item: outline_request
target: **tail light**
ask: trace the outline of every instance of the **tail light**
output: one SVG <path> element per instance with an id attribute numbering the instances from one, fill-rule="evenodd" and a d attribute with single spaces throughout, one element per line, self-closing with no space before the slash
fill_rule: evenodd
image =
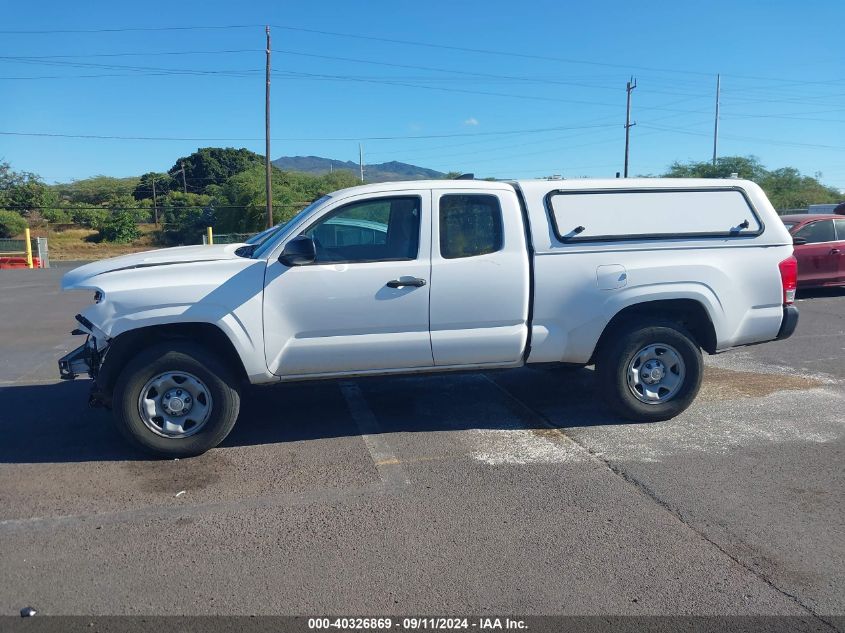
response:
<path id="1" fill-rule="evenodd" d="M 779 267 L 782 282 L 783 294 L 783 303 L 786 305 L 794 303 L 797 285 L 797 259 L 793 256 L 790 257 L 780 262 Z"/>

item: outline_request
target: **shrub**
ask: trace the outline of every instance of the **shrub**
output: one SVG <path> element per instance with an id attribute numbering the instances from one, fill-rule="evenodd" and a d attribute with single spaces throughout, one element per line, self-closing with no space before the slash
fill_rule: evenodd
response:
<path id="1" fill-rule="evenodd" d="M 159 237 L 161 242 L 166 245 L 196 244 L 201 243 L 202 237 L 208 226 L 215 226 L 215 217 L 214 210 L 210 208 L 199 208 L 191 207 L 185 208 L 173 207 L 166 210 L 162 217 L 163 229 Z"/>
<path id="2" fill-rule="evenodd" d="M 99 229 L 108 217 L 109 213 L 105 210 L 86 208 L 79 208 L 77 209 L 71 209 L 71 216 L 74 223 L 83 227 L 95 229 Z"/>
<path id="3" fill-rule="evenodd" d="M 72 216 L 66 209 L 58 208 L 50 208 L 48 209 L 44 209 L 41 213 L 42 217 L 48 222 L 52 224 L 68 224 L 72 222 Z"/>
<path id="4" fill-rule="evenodd" d="M 134 216 L 131 211 L 120 211 L 111 214 L 101 225 L 99 229 L 99 235 L 101 239 L 109 242 L 126 243 L 134 241 L 140 237 L 140 232 L 137 226 Z"/>
<path id="5" fill-rule="evenodd" d="M 7 238 L 15 237 L 23 233 L 27 225 L 26 220 L 19 214 L 12 211 L 0 210 L 0 237 Z"/>

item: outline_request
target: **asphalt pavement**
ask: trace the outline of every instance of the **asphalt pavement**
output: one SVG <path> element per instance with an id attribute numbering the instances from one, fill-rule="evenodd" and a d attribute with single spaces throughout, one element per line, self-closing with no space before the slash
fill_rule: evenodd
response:
<path id="1" fill-rule="evenodd" d="M 30 604 L 42 614 L 388 615 L 411 614 L 794 615 L 815 630 L 841 630 L 845 607 L 845 415 L 845 290 L 801 293 L 799 329 L 791 339 L 708 357 L 703 391 L 691 409 L 670 422 L 627 424 L 608 412 L 595 395 L 593 369 L 533 368 L 497 372 L 301 383 L 246 390 L 240 421 L 223 446 L 195 459 L 156 461 L 129 450 L 112 426 L 109 412 L 86 408 L 88 381 L 59 382 L 55 360 L 80 341 L 69 335 L 75 314 L 92 299 L 87 293 L 59 293 L 61 269 L 0 272 L 0 613 L 13 616 Z"/>

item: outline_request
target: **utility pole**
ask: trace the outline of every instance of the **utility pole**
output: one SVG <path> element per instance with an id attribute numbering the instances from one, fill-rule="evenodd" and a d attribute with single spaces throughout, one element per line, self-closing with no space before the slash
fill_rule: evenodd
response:
<path id="1" fill-rule="evenodd" d="M 629 153 L 630 128 L 637 124 L 630 121 L 631 111 L 631 100 L 632 92 L 637 86 L 636 79 L 632 77 L 627 83 L 626 88 L 627 98 L 625 132 L 625 141 L 624 164 L 623 177 L 628 178 Z"/>
<path id="2" fill-rule="evenodd" d="M 714 136 L 713 143 L 713 151 L 712 163 L 715 168 L 717 158 L 717 146 L 719 125 L 720 103 L 720 74 L 717 75 L 715 111 Z"/>
<path id="3" fill-rule="evenodd" d="M 186 179 L 185 173 L 184 162 L 180 160 L 180 166 L 182 178 L 183 186 L 183 193 L 187 194 Z"/>
<path id="4" fill-rule="evenodd" d="M 364 181 L 364 171 L 363 152 L 362 145 L 363 144 L 359 143 L 359 156 L 360 178 L 362 184 Z"/>
<path id="5" fill-rule="evenodd" d="M 157 227 L 159 223 L 156 194 L 155 183 L 155 176 L 153 175 L 151 179 L 152 181 L 152 192 L 154 207 L 153 206 L 154 214 L 154 222 Z"/>
<path id="6" fill-rule="evenodd" d="M 270 98 L 271 68 L 271 43 L 270 28 L 268 24 L 266 27 L 266 84 L 265 101 L 265 176 L 267 228 L 271 228 L 274 224 L 273 219 L 271 169 L 271 151 L 270 128 Z"/>

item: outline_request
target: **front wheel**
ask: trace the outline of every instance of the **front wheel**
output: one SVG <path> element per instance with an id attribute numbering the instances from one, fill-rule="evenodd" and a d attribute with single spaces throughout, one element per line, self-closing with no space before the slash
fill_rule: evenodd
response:
<path id="1" fill-rule="evenodd" d="M 699 390 L 703 372 L 703 363 L 700 349 L 689 334 L 679 324 L 667 323 L 652 324 L 636 323 L 611 333 L 612 339 L 602 346 L 596 359 L 596 371 L 600 390 L 611 408 L 622 417 L 636 421 L 657 421 L 669 419 L 683 412 L 693 401 Z"/>
<path id="2" fill-rule="evenodd" d="M 196 344 L 188 342 L 175 341 L 155 345 L 143 351 L 129 362 L 118 377 L 113 398 L 113 409 L 119 430 L 132 442 L 144 450 L 160 457 L 183 457 L 199 455 L 216 446 L 229 434 L 238 416 L 240 402 L 237 382 L 229 369 L 215 356 Z"/>

